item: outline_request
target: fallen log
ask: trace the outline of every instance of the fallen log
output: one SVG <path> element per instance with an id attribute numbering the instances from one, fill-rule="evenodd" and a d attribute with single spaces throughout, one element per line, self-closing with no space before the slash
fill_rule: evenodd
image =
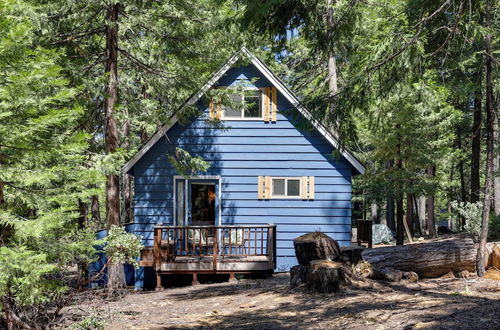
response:
<path id="1" fill-rule="evenodd" d="M 441 241 L 426 243 L 413 244 L 402 246 L 395 246 L 367 249 L 362 252 L 363 261 L 364 260 L 371 264 L 373 269 L 381 270 L 385 268 L 398 270 L 405 272 L 415 272 L 420 278 L 433 277 L 438 277 L 450 272 L 457 273 L 464 270 L 475 272 L 476 251 L 473 240 L 469 238 L 463 239 L 450 239 Z M 396 280 L 398 275 L 389 275 L 394 277 Z"/>
<path id="2" fill-rule="evenodd" d="M 309 263 L 306 284 L 306 288 L 322 293 L 338 292 L 341 288 L 347 284 L 347 282 L 343 267 L 341 263 L 324 260 L 314 260 Z"/>
<path id="3" fill-rule="evenodd" d="M 332 261 L 339 260 L 341 256 L 341 251 L 338 242 L 325 234 L 320 232 L 312 232 L 300 236 L 294 239 L 295 255 L 300 265 L 307 266 L 312 260 L 330 260 Z"/>

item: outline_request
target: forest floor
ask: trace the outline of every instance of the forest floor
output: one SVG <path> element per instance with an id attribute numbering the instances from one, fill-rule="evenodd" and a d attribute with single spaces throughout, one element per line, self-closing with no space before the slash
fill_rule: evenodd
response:
<path id="1" fill-rule="evenodd" d="M 454 278 L 427 279 L 414 282 L 376 282 L 373 289 L 348 289 L 336 294 L 310 294 L 300 288 L 289 289 L 289 274 L 283 273 L 264 279 L 241 279 L 236 282 L 208 283 L 192 286 L 168 288 L 161 291 L 128 292 L 113 299 L 103 299 L 97 290 L 81 298 L 77 305 L 67 307 L 65 313 L 66 323 L 60 327 L 67 328 L 72 320 L 93 319 L 103 323 L 106 329 L 226 328 L 274 329 L 283 328 L 394 329 L 430 328 L 435 329 L 500 329 L 500 281 L 477 278 L 460 279 Z"/>

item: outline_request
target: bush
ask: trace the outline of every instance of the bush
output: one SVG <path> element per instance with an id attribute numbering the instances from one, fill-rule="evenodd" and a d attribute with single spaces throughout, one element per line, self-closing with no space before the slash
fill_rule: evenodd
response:
<path id="1" fill-rule="evenodd" d="M 465 218 L 465 225 L 464 229 L 473 236 L 474 240 L 478 240 L 480 233 L 481 228 L 482 210 L 482 203 L 480 202 L 472 203 L 468 202 L 464 202 L 452 201 L 450 205 L 451 205 L 452 210 L 456 215 L 461 216 Z"/>

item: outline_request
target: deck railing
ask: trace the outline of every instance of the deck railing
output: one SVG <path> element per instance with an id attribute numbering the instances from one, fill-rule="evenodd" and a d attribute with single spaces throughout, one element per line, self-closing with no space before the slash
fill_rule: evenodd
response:
<path id="1" fill-rule="evenodd" d="M 271 261 L 275 262 L 276 240 L 276 225 L 229 225 L 225 226 L 158 226 L 154 227 L 154 252 L 155 266 L 159 269 L 161 262 L 176 262 L 176 259 L 182 257 L 213 257 L 214 266 L 218 258 L 235 257 L 268 256 Z"/>

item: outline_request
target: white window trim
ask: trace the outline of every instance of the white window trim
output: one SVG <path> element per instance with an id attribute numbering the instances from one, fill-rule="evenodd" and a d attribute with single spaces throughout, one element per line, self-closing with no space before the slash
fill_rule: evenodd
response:
<path id="1" fill-rule="evenodd" d="M 273 199 L 302 199 L 302 193 L 301 195 L 303 184 L 303 182 L 302 177 L 274 177 L 270 176 L 271 185 L 270 198 Z M 288 180 L 298 180 L 299 182 L 299 195 L 295 196 L 288 196 L 286 195 L 288 190 Z M 274 188 L 274 180 L 276 179 L 284 179 L 285 181 L 285 195 L 275 195 L 273 194 Z"/>
<path id="2" fill-rule="evenodd" d="M 216 225 L 220 226 L 222 218 L 222 183 L 221 176 L 192 176 L 186 179 L 185 177 L 176 174 L 173 178 L 173 212 L 172 216 L 174 221 L 173 222 L 174 226 L 178 226 L 177 219 L 177 213 L 176 215 L 177 207 L 176 202 L 177 198 L 176 191 L 176 180 L 184 180 L 184 198 L 185 202 L 184 213 L 184 225 L 187 225 L 188 221 L 188 209 L 187 205 L 188 195 L 188 188 L 189 180 L 216 180 L 218 187 L 218 219 L 216 219 L 217 224 Z"/>
<path id="3" fill-rule="evenodd" d="M 261 111 L 261 116 L 259 117 L 243 117 L 225 116 L 225 111 L 224 106 L 222 106 L 220 120 L 235 121 L 260 121 L 264 120 L 264 103 L 263 90 L 262 88 L 252 87 L 246 87 L 242 89 L 243 93 L 245 91 L 260 91 L 261 93 L 261 105 L 260 103 Z M 244 112 L 244 109 L 240 110 Z"/>

